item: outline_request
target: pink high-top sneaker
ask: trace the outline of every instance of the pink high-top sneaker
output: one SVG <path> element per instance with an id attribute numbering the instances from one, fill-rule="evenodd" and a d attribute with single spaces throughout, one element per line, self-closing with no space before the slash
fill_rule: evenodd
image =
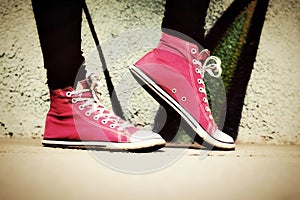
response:
<path id="1" fill-rule="evenodd" d="M 72 87 L 67 87 L 62 89 L 58 89 L 50 91 L 50 109 L 47 115 L 44 136 L 42 143 L 45 146 L 50 146 L 73 147 L 81 146 L 85 147 L 89 146 L 94 147 L 100 147 L 112 149 L 117 149 L 137 151 L 153 151 L 165 146 L 165 141 L 156 133 L 139 129 L 128 122 L 123 120 L 107 109 L 105 107 L 101 102 L 101 95 L 98 78 L 93 74 L 87 79 L 79 82 L 75 91 Z"/>
<path id="2" fill-rule="evenodd" d="M 197 45 L 167 34 L 163 33 L 158 47 L 149 52 L 132 66 L 131 65 L 130 70 L 139 83 L 144 84 L 161 99 L 169 104 L 176 112 L 180 114 L 190 127 L 206 142 L 216 147 L 224 149 L 234 149 L 235 146 L 233 138 L 219 130 L 211 114 L 209 104 L 203 79 L 205 72 L 215 77 L 220 77 L 221 73 L 221 62 L 219 58 L 209 55 L 209 50 L 203 50 L 199 52 Z"/>

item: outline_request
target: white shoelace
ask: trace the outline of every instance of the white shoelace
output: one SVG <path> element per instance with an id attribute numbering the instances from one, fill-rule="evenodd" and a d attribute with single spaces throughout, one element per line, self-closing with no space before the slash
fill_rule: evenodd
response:
<path id="1" fill-rule="evenodd" d="M 100 102 L 99 95 L 99 93 L 97 97 L 94 90 L 87 89 L 84 89 L 80 90 L 76 90 L 68 92 L 67 91 L 67 96 L 71 97 L 75 95 L 79 97 L 73 97 L 72 99 L 72 103 L 83 102 L 85 102 L 79 105 L 79 110 L 84 110 L 85 107 L 90 107 L 90 109 L 85 112 L 85 116 L 89 116 L 93 113 L 97 113 L 93 116 L 93 119 L 97 121 L 101 118 L 103 118 L 101 121 L 102 124 L 107 124 L 107 122 L 111 122 L 110 127 L 111 128 L 119 127 L 117 129 L 117 130 L 122 131 L 126 128 L 134 126 L 128 122 L 123 120 L 112 112 L 105 108 L 105 106 Z M 93 96 L 94 97 L 82 97 L 82 94 L 86 92 L 91 92 Z"/>
<path id="2" fill-rule="evenodd" d="M 218 57 L 214 56 L 208 56 L 203 63 L 199 60 L 195 59 L 193 59 L 192 63 L 199 66 L 199 71 L 203 78 L 204 78 L 205 71 L 206 73 L 207 71 L 209 75 L 216 78 L 219 78 L 221 75 L 222 74 L 221 61 Z M 207 50 L 202 50 L 200 53 L 200 55 L 206 51 Z M 192 52 L 194 52 L 193 50 Z"/>
<path id="3" fill-rule="evenodd" d="M 221 61 L 218 57 L 214 56 L 209 56 L 202 60 L 192 59 L 193 64 L 198 66 L 200 66 L 195 68 L 196 73 L 201 75 L 202 77 L 197 80 L 199 85 L 201 85 L 203 86 L 198 88 L 199 92 L 205 94 L 205 97 L 201 100 L 204 102 L 208 104 L 208 100 L 206 96 L 206 91 L 204 85 L 204 81 L 202 80 L 204 77 L 206 71 L 210 76 L 217 78 L 218 78 L 221 76 L 222 70 L 221 65 Z M 206 105 L 205 110 L 210 113 L 209 118 L 212 119 L 213 119 L 209 106 L 207 106 Z M 200 55 L 201 58 L 201 55 L 207 52 L 207 50 L 202 50 L 199 55 Z M 196 49 L 192 49 L 191 52 L 192 54 L 196 54 Z M 204 60 L 203 64 L 201 61 L 203 61 Z"/>

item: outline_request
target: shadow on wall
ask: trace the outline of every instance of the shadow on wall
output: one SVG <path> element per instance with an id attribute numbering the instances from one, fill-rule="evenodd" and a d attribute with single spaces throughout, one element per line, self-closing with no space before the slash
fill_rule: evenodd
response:
<path id="1" fill-rule="evenodd" d="M 218 20 L 207 34 L 205 40 L 206 48 L 212 50 L 212 54 L 218 57 L 222 60 L 223 78 L 227 99 L 227 105 L 225 122 L 223 126 L 221 113 L 213 113 L 215 120 L 224 131 L 236 139 L 237 137 L 247 86 L 251 75 L 256 56 L 261 33 L 263 26 L 269 2 L 269 0 L 235 0 Z M 181 118 L 172 108 L 165 104 L 161 104 L 161 108 L 157 111 L 154 127 L 154 131 L 159 130 L 160 134 L 169 142 L 174 138 L 178 131 Z M 114 87 L 106 67 L 105 68 L 105 76 L 108 89 L 112 102 L 114 112 L 120 116 L 124 116 L 117 96 L 112 96 Z M 103 54 L 88 11 L 86 5 L 84 10 L 92 32 L 95 43 L 98 48 L 99 56 L 103 66 L 106 66 Z M 161 112 L 167 112 L 167 118 L 164 125 L 160 124 Z M 195 134 L 183 124 L 183 128 L 193 139 Z M 206 82 L 211 82 L 207 85 L 213 86 L 216 81 L 212 84 L 213 80 L 210 78 L 206 78 Z M 224 100 L 219 100 L 220 105 L 225 104 Z M 207 91 L 212 90 L 215 87 L 209 87 Z M 201 142 L 199 138 L 196 138 L 196 141 Z M 213 102 L 219 102 L 217 100 Z"/>
<path id="2" fill-rule="evenodd" d="M 224 70 L 223 78 L 225 85 L 227 97 L 227 107 L 225 123 L 223 130 L 235 139 L 237 138 L 239 123 L 240 125 L 241 116 L 248 83 L 250 79 L 258 48 L 260 38 L 269 2 L 269 0 L 235 0 L 218 21 L 206 37 L 208 48 L 213 49 L 213 54 L 221 58 L 223 62 L 223 72 Z"/>

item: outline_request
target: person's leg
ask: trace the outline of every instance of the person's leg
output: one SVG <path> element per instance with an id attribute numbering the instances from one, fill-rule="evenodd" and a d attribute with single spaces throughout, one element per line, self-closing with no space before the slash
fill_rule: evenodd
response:
<path id="1" fill-rule="evenodd" d="M 52 89 L 63 88 L 67 86 L 73 86 L 78 71 L 84 60 L 81 50 L 81 32 L 82 10 L 82 0 L 32 0 L 32 4 L 42 51 L 44 60 L 44 66 L 47 70 L 48 86 Z M 84 73 L 80 73 L 81 76 L 84 76 Z"/>
<path id="2" fill-rule="evenodd" d="M 164 18 L 162 24 L 162 35 L 158 47 L 152 50 L 130 67 L 132 73 L 139 83 L 142 83 L 158 101 L 166 103 L 185 120 L 186 124 L 201 138 L 207 143 L 213 146 L 224 149 L 231 149 L 235 148 L 234 140 L 228 135 L 219 130 L 213 118 L 207 96 L 205 87 L 204 76 L 206 74 L 216 77 L 220 77 L 221 73 L 221 61 L 216 57 L 209 55 L 208 49 L 203 49 L 204 39 L 204 32 L 205 17 L 208 4 L 208 0 L 167 0 L 166 5 Z"/>
<path id="3" fill-rule="evenodd" d="M 162 21 L 161 28 L 162 32 L 175 36 L 190 42 L 205 46 L 204 41 L 205 43 L 204 36 L 205 30 L 204 28 L 206 15 L 209 3 L 209 0 L 166 0 L 164 16 Z M 175 136 L 178 130 L 178 128 L 181 117 L 173 111 L 173 109 L 167 106 L 167 104 L 161 102 L 164 106 L 164 110 L 166 110 L 168 114 L 165 124 L 162 126 L 160 118 L 161 110 L 158 111 L 156 116 L 154 130 L 159 130 L 159 132 L 167 141 L 171 141 Z M 178 124 L 178 126 L 173 124 Z"/>
<path id="4" fill-rule="evenodd" d="M 42 51 L 44 59 L 44 65 L 47 71 L 48 85 L 50 89 L 50 109 L 47 114 L 44 134 L 43 137 L 43 146 L 50 146 L 75 147 L 82 146 L 99 146 L 105 148 L 146 151 L 153 151 L 164 146 L 165 142 L 158 134 L 148 131 L 140 130 L 112 113 L 102 105 L 101 93 L 100 80 L 94 75 L 90 75 L 86 78 L 86 71 L 81 66 L 84 60 L 81 50 L 81 28 L 83 0 L 32 0 L 33 9 L 36 21 Z M 79 81 L 77 85 L 75 79 Z M 77 76 L 78 72 L 81 77 Z"/>
<path id="5" fill-rule="evenodd" d="M 161 27 L 163 32 L 173 35 L 175 33 L 172 30 L 183 34 L 189 36 L 187 37 L 181 38 L 191 42 L 190 37 L 201 45 L 204 45 L 204 40 L 205 28 L 204 30 L 206 14 L 209 4 L 209 0 L 166 0 L 164 16 L 163 18 Z"/>

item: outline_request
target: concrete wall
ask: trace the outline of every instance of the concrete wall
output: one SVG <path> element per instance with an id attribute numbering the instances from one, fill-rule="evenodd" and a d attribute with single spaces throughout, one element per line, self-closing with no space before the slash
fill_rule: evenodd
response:
<path id="1" fill-rule="evenodd" d="M 243 115 L 240 126 L 239 137 L 239 141 L 243 142 L 276 143 L 295 143 L 300 144 L 300 91 L 299 87 L 300 69 L 300 16 L 299 12 L 300 8 L 300 0 L 294 0 L 283 1 L 277 0 L 271 0 L 262 33 L 256 61 L 248 87 L 245 103 L 242 115 Z"/>
<path id="2" fill-rule="evenodd" d="M 279 0 L 271 0 L 269 9 L 263 31 L 257 58 L 249 85 L 245 102 L 238 141 L 242 142 L 273 143 L 300 143 L 299 135 L 300 131 L 299 113 L 300 109 L 298 81 L 299 73 L 299 29 L 299 1 L 291 0 L 283 2 Z M 34 137 L 40 137 L 43 132 L 44 120 L 49 104 L 48 90 L 46 84 L 46 75 L 43 66 L 42 56 L 30 2 L 29 0 L 16 1 L 2 0 L 0 12 L 1 25 L 0 30 L 1 43 L 0 54 L 0 135 L 4 136 L 11 134 L 15 136 Z M 139 0 L 126 1 L 104 0 L 88 0 L 87 2 L 99 37 L 110 64 L 113 82 L 117 85 L 128 72 L 126 66 L 133 62 L 154 45 L 160 37 L 158 32 L 164 8 L 164 0 L 143 1 Z M 131 109 L 125 110 L 127 115 L 135 124 L 146 125 L 149 129 L 153 120 L 153 115 L 158 106 L 144 91 L 137 89 L 131 97 L 132 99 Z M 84 19 L 82 31 L 82 47 L 86 58 L 96 65 L 100 64 L 95 57 L 95 48 L 86 22 Z M 207 19 L 209 28 L 226 7 L 230 4 L 231 0 L 226 0 L 222 6 L 216 6 L 213 0 Z M 122 43 L 124 38 L 128 39 L 128 45 L 137 51 L 124 55 L 122 49 L 126 44 Z M 141 101 L 151 106 L 144 108 L 138 103 Z M 119 59 L 114 58 L 117 52 L 121 55 Z M 139 41 L 134 36 L 134 31 L 138 35 Z M 111 51 L 118 48 L 120 52 Z M 126 104 L 128 100 L 121 100 Z M 109 104 L 108 97 L 105 101 Z M 142 37 L 146 31 L 146 37 Z M 153 37 L 149 41 L 148 36 Z M 142 98 L 137 100 L 137 96 Z"/>

